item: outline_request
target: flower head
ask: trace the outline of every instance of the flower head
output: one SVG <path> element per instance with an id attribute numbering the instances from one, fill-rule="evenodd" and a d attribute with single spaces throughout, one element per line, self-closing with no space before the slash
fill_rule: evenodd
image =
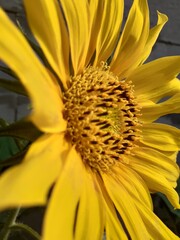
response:
<path id="1" fill-rule="evenodd" d="M 176 181 L 179 176 L 179 171 L 176 161 L 176 155 L 180 147 L 179 130 L 174 127 L 155 122 L 159 117 L 169 113 L 180 113 L 180 83 L 176 77 L 180 70 L 180 56 L 163 58 L 144 64 L 158 36 L 168 17 L 158 12 L 158 24 L 149 30 L 149 17 L 147 0 L 134 0 L 125 25 L 119 38 L 123 14 L 123 0 L 106 1 L 92 0 L 84 1 L 50 0 L 40 0 L 34 1 L 24 0 L 28 21 L 32 31 L 48 62 L 47 67 L 39 59 L 18 29 L 11 22 L 1 9 L 0 14 L 0 57 L 15 72 L 26 89 L 31 100 L 33 109 L 29 117 L 34 124 L 43 132 L 42 136 L 33 143 L 21 164 L 7 170 L 0 178 L 0 209 L 19 205 L 27 206 L 48 204 L 44 223 L 43 240 L 76 239 L 101 239 L 105 230 L 107 239 L 164 239 L 169 240 L 178 239 L 160 220 L 153 212 L 152 203 L 150 193 L 159 192 L 164 193 L 175 208 L 179 208 L 179 197 L 175 190 Z M 48 200 L 48 192 L 54 183 L 53 189 Z M 160 102 L 163 97 L 169 97 L 166 101 Z"/>

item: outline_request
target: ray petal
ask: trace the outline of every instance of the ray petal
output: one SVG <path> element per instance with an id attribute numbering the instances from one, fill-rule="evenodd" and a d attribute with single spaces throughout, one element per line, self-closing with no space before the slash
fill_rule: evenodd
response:
<path id="1" fill-rule="evenodd" d="M 140 104 L 142 108 L 141 110 L 142 116 L 141 114 L 140 120 L 146 123 L 150 123 L 156 120 L 160 117 L 168 114 L 175 113 L 180 113 L 180 94 L 179 92 L 167 100 L 157 104 L 152 101 L 148 100 L 143 102 L 138 103 Z"/>
<path id="2" fill-rule="evenodd" d="M 141 205 L 140 203 L 136 202 L 138 210 L 140 213 L 142 218 L 146 225 L 148 231 L 150 235 L 150 238 L 148 239 L 158 239 L 175 240 L 179 240 L 179 237 L 174 234 L 154 213 L 147 208 Z"/>
<path id="3" fill-rule="evenodd" d="M 67 155 L 65 161 L 65 165 L 61 174 L 53 190 L 45 217 L 43 233 L 43 240 L 50 240 L 48 239 L 59 240 L 61 239 L 66 240 L 74 240 L 74 226 L 76 219 L 76 211 L 78 210 L 78 206 L 80 198 L 85 186 L 84 183 L 84 173 L 85 169 L 82 165 L 82 161 L 80 157 L 74 148 L 72 148 Z"/>
<path id="4" fill-rule="evenodd" d="M 120 182 L 122 182 L 125 187 L 133 198 L 136 199 L 141 202 L 147 206 L 151 209 L 153 208 L 152 206 L 152 202 L 149 190 L 146 185 L 143 179 L 134 171 L 127 166 L 123 164 L 120 164 L 119 166 L 114 169 L 118 178 Z"/>
<path id="5" fill-rule="evenodd" d="M 0 209 L 6 208 L 18 206 L 18 205 L 25 206 L 41 205 L 46 203 L 47 199 L 47 195 L 50 188 L 60 173 L 62 165 L 61 158 L 61 154 L 67 149 L 67 145 L 64 141 L 64 135 L 54 134 L 45 134 L 33 143 L 23 161 L 23 162 L 16 166 L 11 168 L 3 173 L 0 178 L 0 195 L 2 196 L 0 199 Z"/>
<path id="6" fill-rule="evenodd" d="M 172 182 L 176 182 L 178 178 L 179 174 L 179 169 L 177 164 L 168 157 L 162 153 L 154 149 L 146 147 L 141 147 L 141 150 L 138 149 L 140 148 L 134 149 L 133 154 L 136 156 L 129 156 L 130 162 L 130 166 L 133 162 L 133 164 L 139 164 L 143 166 L 152 170 L 154 169 L 154 171 L 160 174 L 165 177 L 168 181 Z"/>
<path id="7" fill-rule="evenodd" d="M 130 193 L 128 193 L 123 185 L 124 184 L 119 181 L 115 180 L 112 176 L 108 176 L 104 174 L 102 176 L 105 186 L 109 195 L 112 200 L 124 223 L 132 239 L 137 239 L 142 240 L 147 239 L 149 238 L 149 234 L 147 232 L 144 224 L 135 206 L 131 197 Z M 138 230 L 141 229 L 141 231 Z"/>
<path id="8" fill-rule="evenodd" d="M 96 46 L 96 56 L 94 61 L 94 65 L 98 65 L 102 61 L 106 62 L 112 53 L 117 42 L 118 41 L 117 36 L 119 35 L 121 27 L 123 15 L 124 5 L 124 1 L 122 0 L 116 0 L 112 1 L 104 1 L 104 7 L 100 29 L 98 35 Z"/>
<path id="9" fill-rule="evenodd" d="M 141 142 L 150 147 L 156 148 L 156 149 L 164 151 L 170 151 L 168 152 L 174 151 L 178 151 L 180 148 L 180 130 L 172 126 L 166 125 L 168 124 L 152 123 L 148 123 L 150 124 L 145 124 L 143 125 L 142 136 Z"/>
<path id="10" fill-rule="evenodd" d="M 90 64 L 89 63 L 89 62 L 93 56 L 93 55 L 95 52 L 96 44 L 98 35 L 102 20 L 102 16 L 104 8 L 104 1 L 94 0 L 89 0 L 89 7 L 90 15 L 89 13 L 90 31 L 90 39 L 89 44 L 88 51 L 86 59 L 86 65 Z"/>
<path id="11" fill-rule="evenodd" d="M 163 27 L 168 20 L 168 17 L 166 15 L 159 12 L 157 12 L 158 14 L 158 21 L 156 26 L 155 26 L 151 29 L 150 29 L 148 38 L 145 46 L 144 53 L 142 57 L 142 63 L 147 59 L 152 50 L 152 48 L 154 45 Z"/>
<path id="12" fill-rule="evenodd" d="M 81 195 L 78 207 L 78 211 L 77 216 L 75 228 L 75 240 L 79 240 L 84 239 L 89 240 L 93 239 L 94 240 L 98 240 L 102 238 L 104 230 L 104 215 L 103 213 L 104 211 L 102 203 L 102 196 L 97 187 L 91 175 L 92 174 L 85 174 L 84 181 L 85 186 Z"/>
<path id="13" fill-rule="evenodd" d="M 172 56 L 168 57 L 164 57 L 145 64 L 139 67 L 134 71 L 133 72 L 131 76 L 129 76 L 129 79 L 131 79 L 134 85 L 136 95 L 143 95 L 152 90 L 156 93 L 156 88 L 159 92 L 159 88 L 163 87 L 166 84 L 177 76 L 180 71 L 180 63 L 179 65 L 180 60 L 180 56 Z"/>
<path id="14" fill-rule="evenodd" d="M 135 69 L 142 60 L 142 56 L 149 34 L 149 11 L 148 7 L 147 0 L 134 0 L 133 4 L 131 8 L 124 28 L 118 44 L 115 51 L 111 64 L 111 70 L 120 77 L 122 78 L 127 77 L 132 70 Z"/>
<path id="15" fill-rule="evenodd" d="M 84 68 L 86 60 L 90 37 L 89 34 L 89 10 L 88 6 L 87 1 L 71 0 L 61 0 L 60 2 L 66 21 L 69 34 L 70 48 L 72 64 L 74 69 L 74 75 L 77 75 Z"/>
<path id="16" fill-rule="evenodd" d="M 29 94 L 33 106 L 33 110 L 31 118 L 35 125 L 43 131 L 51 132 L 64 131 L 66 127 L 66 123 L 62 115 L 63 104 L 60 95 L 60 90 L 58 91 L 56 86 L 46 70 L 42 65 L 31 49 L 26 40 L 23 36 L 17 29 L 2 10 L 0 10 L 0 27 L 1 31 L 0 38 L 0 54 L 1 58 L 6 64 L 10 66 L 15 73 L 19 76 L 20 80 L 23 84 Z"/>
<path id="17" fill-rule="evenodd" d="M 177 193 L 174 189 L 177 179 L 179 175 L 179 171 L 178 167 L 172 160 L 167 158 L 164 154 L 159 153 L 152 149 L 144 148 L 140 150 L 142 151 L 137 150 L 137 151 L 133 153 L 137 155 L 135 157 L 131 156 L 130 159 L 129 165 L 142 177 L 150 190 L 150 191 L 155 192 L 160 192 L 166 195 L 169 200 L 174 207 L 176 208 L 180 208 L 179 202 L 179 198 Z"/>
<path id="18" fill-rule="evenodd" d="M 164 84 L 157 87 L 156 88 L 155 90 L 154 88 L 147 90 L 146 88 L 146 91 L 142 93 L 142 92 L 138 94 L 136 93 L 138 101 L 140 102 L 144 102 L 144 101 L 148 100 L 152 101 L 156 103 L 160 101 L 161 99 L 166 97 L 170 97 L 180 92 L 180 80 L 177 78 L 175 78 L 169 81 Z M 137 91 L 138 93 L 138 90 Z"/>
<path id="19" fill-rule="evenodd" d="M 69 52 L 69 46 L 67 32 L 63 18 L 62 13 L 59 9 L 58 4 L 56 0 L 48 1 L 50 0 L 41 0 L 37 1 L 25 0 L 24 3 L 26 11 L 28 22 L 34 35 L 38 41 L 49 63 L 56 73 L 61 79 L 66 88 L 66 80 L 69 73 L 69 62 L 68 58 Z"/>
<path id="20" fill-rule="evenodd" d="M 128 238 L 127 234 L 121 224 L 119 219 L 117 218 L 116 214 L 107 208 L 106 213 L 106 239 L 109 240 L 120 240 L 118 239 L 128 240 Z"/>
<path id="21" fill-rule="evenodd" d="M 110 195 L 108 195 L 103 182 L 99 175 L 96 175 L 97 179 L 97 187 L 99 184 L 99 191 L 102 193 L 103 197 L 103 205 L 105 212 L 105 232 L 107 240 L 120 240 L 118 239 L 128 240 L 129 233 L 128 232 L 124 224 L 125 223 L 122 223 L 118 217 L 113 203 L 109 196 Z"/>

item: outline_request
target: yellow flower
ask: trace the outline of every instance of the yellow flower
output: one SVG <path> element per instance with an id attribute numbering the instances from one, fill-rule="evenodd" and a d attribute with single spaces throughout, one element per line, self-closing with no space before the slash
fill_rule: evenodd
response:
<path id="1" fill-rule="evenodd" d="M 30 27 L 51 67 L 51 70 L 44 66 L 17 28 L 13 25 L 4 12 L 0 9 L 0 57 L 16 73 L 27 90 L 33 106 L 33 111 L 29 117 L 32 121 L 44 134 L 32 144 L 25 158 L 21 164 L 6 171 L 0 178 L 0 209 L 17 206 L 48 205 L 45 217 L 43 231 L 43 240 L 101 239 L 105 230 L 107 239 L 160 240 L 180 239 L 168 229 L 153 212 L 152 203 L 150 193 L 159 192 L 164 193 L 175 208 L 179 208 L 179 198 L 175 190 L 176 181 L 179 176 L 179 170 L 176 164 L 176 156 L 180 146 L 180 131 L 174 127 L 154 122 L 162 115 L 180 112 L 180 83 L 176 77 L 180 70 L 180 56 L 162 58 L 149 63 L 143 64 L 149 55 L 161 29 L 167 20 L 165 15 L 158 13 L 158 22 L 154 28 L 149 29 L 149 16 L 147 0 L 134 0 L 120 38 L 119 34 L 122 22 L 124 0 L 107 1 L 93 0 L 86 1 L 54 0 L 25 0 L 24 3 Z M 49 189 L 54 186 L 49 198 L 47 199 Z M 169 97 L 166 101 L 160 102 L 163 97 Z"/>

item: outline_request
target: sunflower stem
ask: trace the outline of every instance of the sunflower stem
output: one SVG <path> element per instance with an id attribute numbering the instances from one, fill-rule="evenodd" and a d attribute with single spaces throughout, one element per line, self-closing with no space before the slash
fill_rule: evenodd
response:
<path id="1" fill-rule="evenodd" d="M 40 240 L 41 236 L 33 229 L 29 226 L 25 224 L 21 223 L 15 223 L 9 227 L 11 228 L 9 229 L 14 230 L 23 230 L 27 232 L 29 234 L 35 238 L 33 239 Z"/>
<path id="2" fill-rule="evenodd" d="M 10 228 L 15 222 L 20 210 L 20 208 L 16 208 L 18 209 L 15 209 L 11 211 L 10 212 L 8 215 L 7 220 L 4 225 L 0 233 L 0 239 L 3 240 L 7 240 L 9 236 L 11 230 L 10 229 Z"/>

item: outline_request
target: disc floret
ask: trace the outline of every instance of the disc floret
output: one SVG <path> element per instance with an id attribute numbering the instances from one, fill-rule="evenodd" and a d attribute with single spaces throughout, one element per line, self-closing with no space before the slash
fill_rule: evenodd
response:
<path id="1" fill-rule="evenodd" d="M 65 106 L 64 113 L 64 117 L 67 121 L 67 127 L 66 136 L 76 148 L 76 149 L 80 154 L 84 163 L 96 171 L 108 171 L 112 166 L 120 161 L 123 161 L 123 154 L 130 154 L 132 149 L 139 138 L 139 126 L 140 124 L 138 118 L 140 109 L 135 98 L 132 83 L 124 80 L 119 80 L 118 77 L 113 74 L 105 64 L 99 68 L 91 66 L 85 69 L 82 74 L 71 78 L 71 87 L 64 93 L 64 102 Z"/>

